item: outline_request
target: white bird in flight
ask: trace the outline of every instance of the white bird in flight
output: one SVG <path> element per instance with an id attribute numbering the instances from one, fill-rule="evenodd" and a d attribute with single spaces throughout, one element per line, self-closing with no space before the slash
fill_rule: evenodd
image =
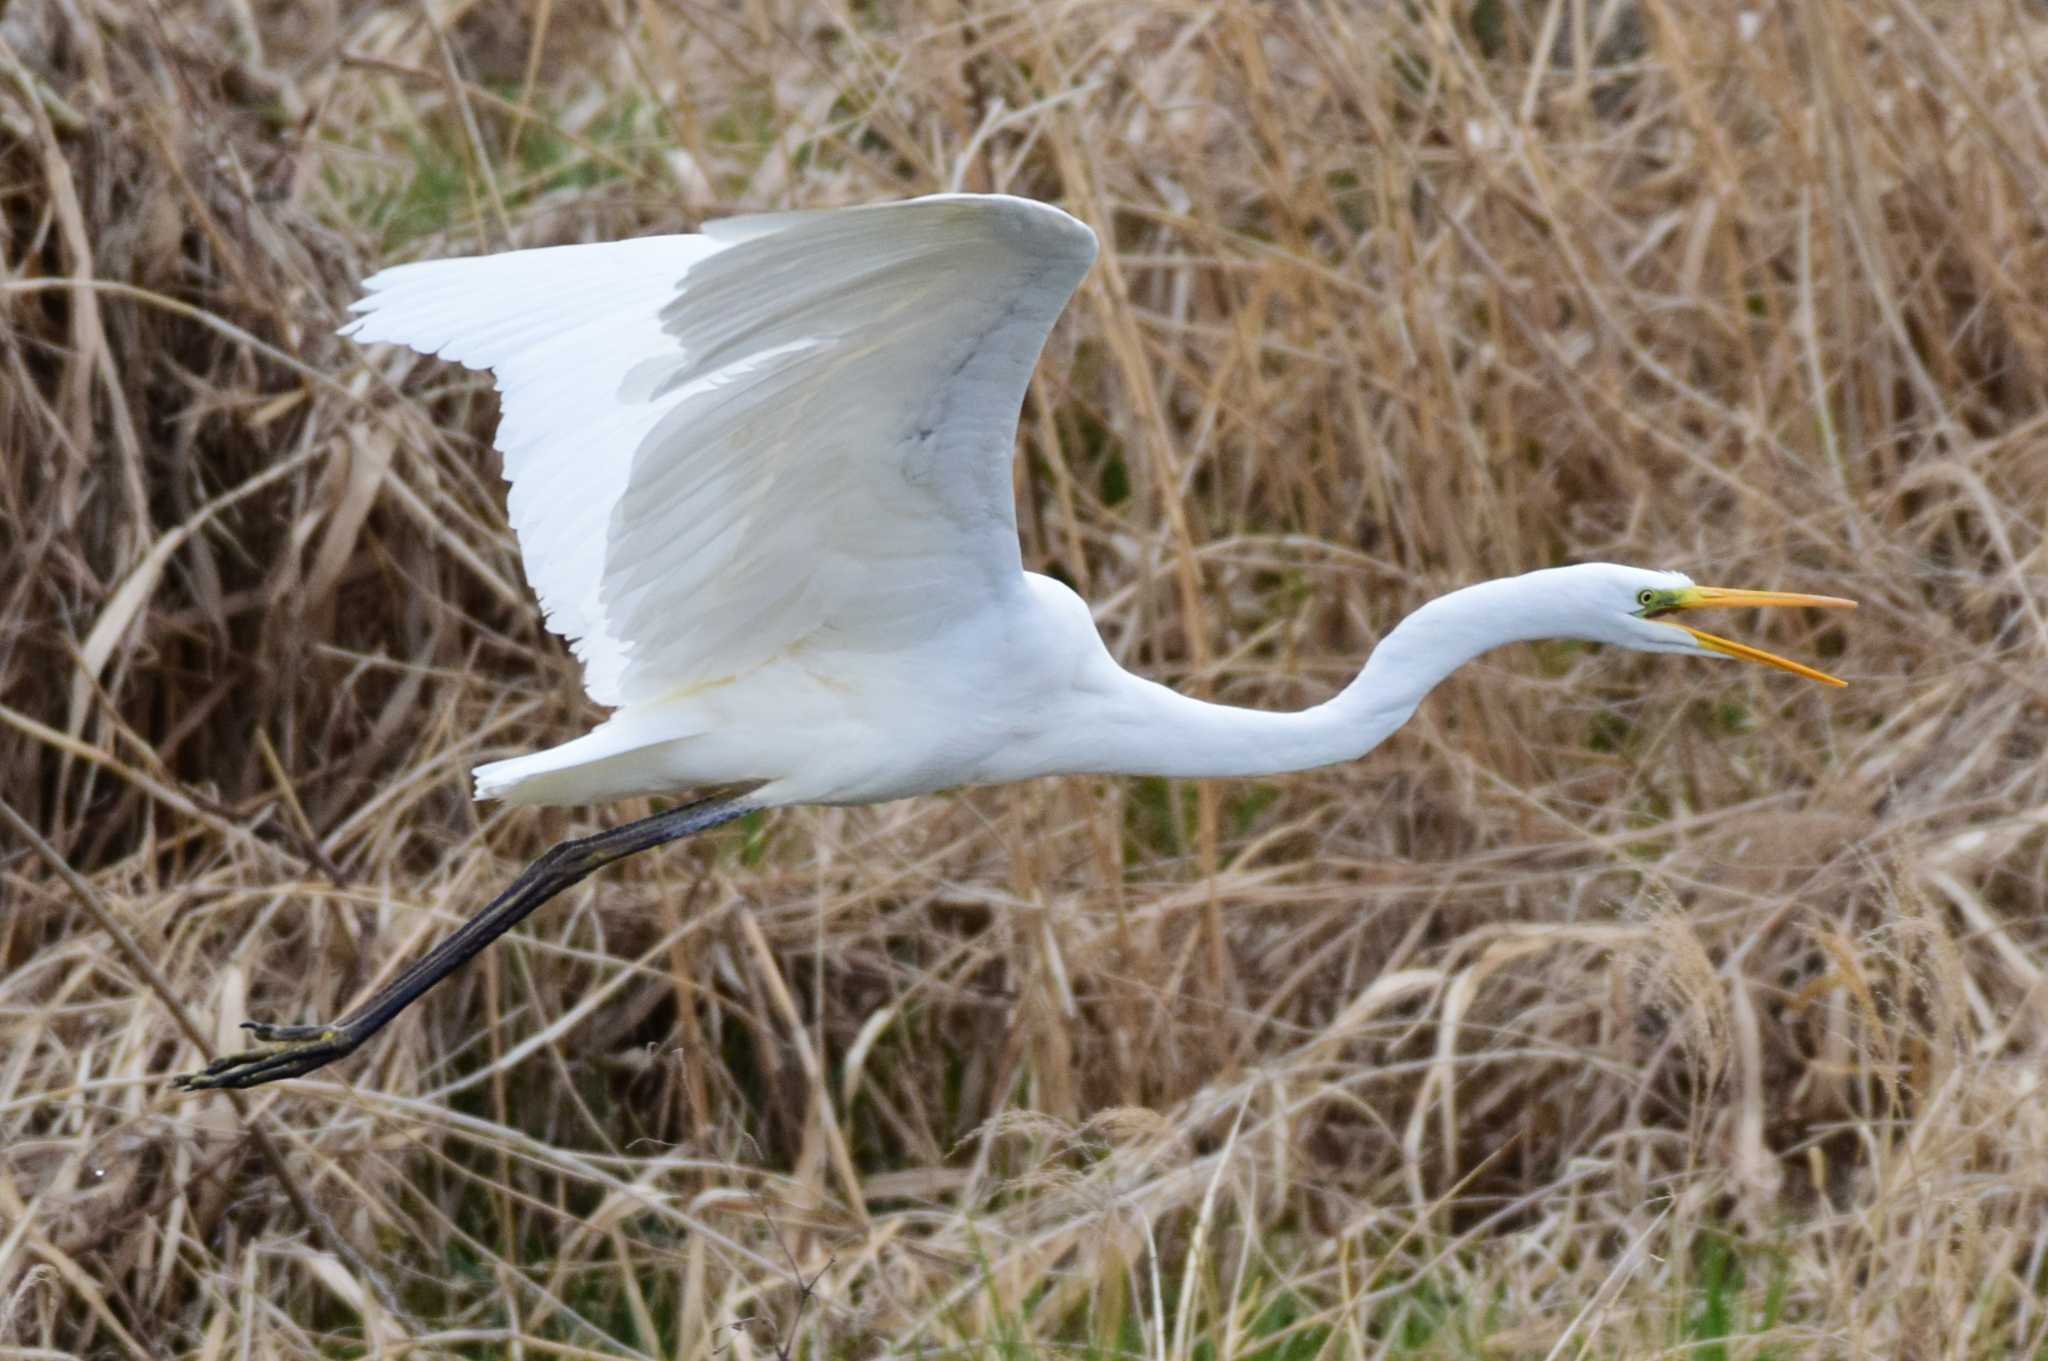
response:
<path id="1" fill-rule="evenodd" d="M 595 731 L 549 750 L 477 768 L 476 796 L 529 804 L 576 804 L 687 790 L 713 792 L 669 811 L 553 848 L 455 933 L 338 1023 L 248 1026 L 260 1044 L 179 1079 L 186 1088 L 243 1087 L 305 1073 L 353 1051 L 409 1003 L 555 894 L 611 861 L 762 809 L 797 804 L 857 804 L 1056 774 L 1263 775 L 1353 760 L 1383 742 L 1451 670 L 1499 644 L 1545 638 L 1585 639 L 1637 650 L 1746 658 L 1839 686 L 1832 676 L 1669 619 L 1703 606 L 1852 606 L 1842 598 L 1698 587 L 1682 574 L 1600 563 L 1551 568 L 1458 589 L 1419 608 L 1384 637 L 1359 675 L 1333 699 L 1298 713 L 1261 712 L 1199 701 L 1122 670 L 1105 648 L 1086 604 L 1061 582 L 1023 569 L 1012 492 L 1013 443 L 1026 386 L 1051 327 L 1097 254 L 1094 232 L 1055 206 L 1004 195 L 945 194 L 842 210 L 743 217 L 708 224 L 702 232 L 400 265 L 371 277 L 344 333 L 361 342 L 394 342 L 495 374 L 510 518 L 549 627 L 571 642 L 592 699 L 615 710 Z"/>

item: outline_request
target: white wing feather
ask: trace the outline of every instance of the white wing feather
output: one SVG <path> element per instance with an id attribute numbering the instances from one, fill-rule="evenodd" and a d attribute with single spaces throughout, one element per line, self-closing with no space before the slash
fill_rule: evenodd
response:
<path id="1" fill-rule="evenodd" d="M 351 333 L 364 340 L 395 340 L 496 372 L 506 411 L 499 435 L 526 566 L 554 628 L 577 641 L 591 695 L 605 704 L 633 704 L 741 673 L 809 640 L 852 649 L 894 650 L 1021 584 L 1010 472 L 1017 415 L 1045 336 L 1096 253 L 1087 227 L 1051 206 L 1000 196 L 944 195 L 836 212 L 780 214 L 709 225 L 708 233 L 400 267 L 375 277 Z"/>
<path id="2" fill-rule="evenodd" d="M 660 312 L 690 268 L 722 247 L 707 237 L 674 235 L 407 264 L 387 269 L 364 281 L 368 295 L 353 305 L 359 316 L 341 331 L 361 342 L 392 341 L 472 367 L 493 369 L 503 408 L 495 440 L 511 485 L 507 508 L 548 627 L 567 639 L 585 666 L 585 686 L 598 701 L 616 704 L 626 651 L 606 626 L 600 598 L 608 521 L 630 478 L 633 451 L 664 412 L 651 404 L 614 401 L 620 373 L 636 363 L 673 355 L 673 342 L 661 331 Z"/>

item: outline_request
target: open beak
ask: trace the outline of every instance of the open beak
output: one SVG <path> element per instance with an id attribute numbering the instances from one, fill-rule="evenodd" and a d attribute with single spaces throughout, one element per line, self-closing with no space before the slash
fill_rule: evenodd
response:
<path id="1" fill-rule="evenodd" d="M 1854 609 L 1857 602 L 1837 597 L 1696 586 L 1675 591 L 1653 618 L 1671 611 L 1723 607 L 1802 607 Z M 1766 651 L 1706 633 L 1669 620 L 1692 635 L 1702 647 L 1711 652 L 1760 663 L 1836 687 L 1847 686 L 1843 680 Z"/>

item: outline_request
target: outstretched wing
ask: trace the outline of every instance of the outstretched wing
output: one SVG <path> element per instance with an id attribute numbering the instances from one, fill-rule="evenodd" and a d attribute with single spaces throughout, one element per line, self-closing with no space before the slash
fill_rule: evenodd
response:
<path id="1" fill-rule="evenodd" d="M 524 560 L 552 627 L 573 640 L 594 699 L 630 705 L 743 672 L 807 640 L 883 651 L 903 646 L 1018 585 L 1020 569 L 1010 474 L 1016 422 L 1031 372 L 1051 326 L 1096 254 L 1093 232 L 1055 207 L 1005 196 L 944 195 L 861 208 L 710 223 L 705 233 L 402 266 L 373 277 L 349 332 L 360 340 L 392 340 L 494 372 L 505 404 L 499 433 Z"/>

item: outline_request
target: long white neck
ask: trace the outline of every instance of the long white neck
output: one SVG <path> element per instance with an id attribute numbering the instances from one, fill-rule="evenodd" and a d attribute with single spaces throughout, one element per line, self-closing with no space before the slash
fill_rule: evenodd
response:
<path id="1" fill-rule="evenodd" d="M 1078 705 L 1058 769 L 1064 773 L 1147 774 L 1174 777 L 1228 777 L 1278 773 L 1353 760 L 1380 744 L 1410 717 L 1423 698 L 1453 670 L 1487 650 L 1506 643 L 1559 635 L 1569 627 L 1558 619 L 1558 593 L 1541 572 L 1486 582 L 1439 597 L 1409 615 L 1381 641 L 1358 676 L 1332 700 L 1300 712 L 1276 713 L 1206 703 L 1121 671 Z"/>

